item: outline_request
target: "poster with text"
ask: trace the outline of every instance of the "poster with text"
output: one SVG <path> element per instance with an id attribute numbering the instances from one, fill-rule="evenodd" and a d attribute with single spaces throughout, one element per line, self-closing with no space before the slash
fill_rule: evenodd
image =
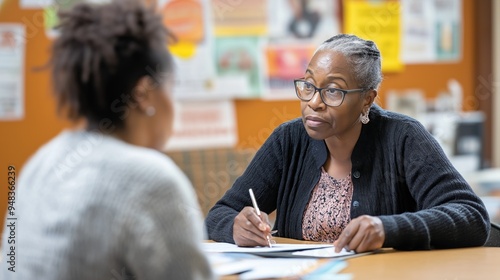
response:
<path id="1" fill-rule="evenodd" d="M 427 1 L 413 0 L 401 0 L 403 32 L 402 37 L 402 60 L 406 63 L 434 63 L 442 61 L 455 61 L 461 58 L 462 38 L 462 25 L 461 14 L 462 0 L 431 0 Z"/>
<path id="2" fill-rule="evenodd" d="M 237 140 L 237 134 L 235 110 L 233 101 L 227 100 L 223 100 L 219 101 L 213 100 L 212 101 L 196 102 L 191 101 L 187 102 L 175 102 L 175 115 L 174 120 L 173 133 L 166 146 L 166 150 L 170 151 L 177 150 L 186 150 L 229 147 L 235 147 Z"/>
<path id="3" fill-rule="evenodd" d="M 176 37 L 176 41 L 169 43 L 168 47 L 174 58 L 175 65 L 174 86 L 173 92 L 176 99 L 192 99 L 221 98 L 214 90 L 215 71 L 212 62 L 213 49 L 212 23 L 208 5 L 208 1 L 194 0 L 160 0 L 158 3 L 164 18 L 164 23 L 167 27 Z"/>
<path id="4" fill-rule="evenodd" d="M 311 46 L 297 45 L 293 46 L 287 45 L 280 46 L 276 45 L 266 47 L 267 71 L 269 82 L 269 90 L 265 96 L 268 99 L 296 99 L 295 89 L 292 81 L 303 77 L 308 64 L 315 50 L 315 46 Z"/>
<path id="5" fill-rule="evenodd" d="M 382 71 L 387 72 L 397 72 L 402 71 L 403 67 L 400 54 L 401 44 L 401 20 L 400 1 L 394 1 L 370 2 L 351 0 L 344 0 L 344 19 L 345 33 L 354 34 L 364 39 L 371 40 L 376 43 L 381 53 L 382 59 Z"/>
<path id="6" fill-rule="evenodd" d="M 268 17 L 267 4 L 268 0 L 210 0 L 211 5 L 212 15 L 214 26 L 214 32 L 215 36 L 263 36 L 267 35 L 268 29 Z"/>
<path id="7" fill-rule="evenodd" d="M 218 37 L 215 42 L 214 55 L 217 78 L 215 84 L 215 89 L 217 92 L 227 96 L 246 97 L 257 97 L 263 92 L 262 53 L 261 38 L 257 37 Z"/>
<path id="8" fill-rule="evenodd" d="M 42 9 L 52 5 L 54 5 L 55 0 L 20 0 L 20 7 L 23 9 Z"/>
<path id="9" fill-rule="evenodd" d="M 436 45 L 437 61 L 452 61 L 460 59 L 461 55 L 462 28 L 461 24 L 462 8 L 462 0 L 434 0 L 436 19 L 435 23 L 436 35 Z"/>
<path id="10" fill-rule="evenodd" d="M 339 0 L 332 0 L 328 1 L 320 0 L 272 0 L 268 1 L 269 9 L 269 33 L 270 43 L 279 42 L 298 42 L 307 44 L 318 45 L 324 41 L 340 32 L 340 21 Z"/>
<path id="11" fill-rule="evenodd" d="M 0 120 L 6 121 L 19 120 L 23 119 L 25 114 L 24 103 L 24 77 L 25 41 L 25 29 L 23 25 L 19 24 L 0 24 Z"/>
<path id="12" fill-rule="evenodd" d="M 403 33 L 402 38 L 402 59 L 404 63 L 413 63 L 434 62 L 436 58 L 435 46 L 436 44 L 436 35 L 433 18 L 435 18 L 434 1 L 408 0 L 402 0 L 401 4 L 402 12 L 402 29 Z"/>
<path id="13" fill-rule="evenodd" d="M 329 38 L 340 33 L 340 0 L 325 1 L 321 0 L 269 0 L 268 4 L 269 32 L 267 44 L 264 50 L 266 73 L 268 77 L 267 90 L 263 97 L 267 99 L 296 99 L 295 91 L 292 80 L 302 77 L 315 49 L 323 42 Z"/>

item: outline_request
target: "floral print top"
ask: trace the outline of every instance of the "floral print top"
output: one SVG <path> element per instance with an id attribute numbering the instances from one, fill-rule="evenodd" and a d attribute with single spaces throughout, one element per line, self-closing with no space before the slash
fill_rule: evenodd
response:
<path id="1" fill-rule="evenodd" d="M 304 240 L 323 242 L 334 242 L 340 235 L 340 234 L 350 221 L 350 207 L 352 199 L 353 189 L 352 179 L 350 174 L 345 178 L 338 180 L 332 177 L 322 168 L 320 180 L 313 190 L 309 201 L 303 214 L 302 232 Z"/>

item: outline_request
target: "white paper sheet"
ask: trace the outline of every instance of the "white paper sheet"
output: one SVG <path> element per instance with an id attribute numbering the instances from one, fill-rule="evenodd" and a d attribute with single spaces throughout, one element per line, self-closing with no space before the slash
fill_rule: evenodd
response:
<path id="1" fill-rule="evenodd" d="M 278 278 L 294 275 L 297 275 L 314 265 L 317 265 L 317 259 L 287 258 L 263 258 L 251 254 L 231 253 L 207 253 L 210 264 L 214 272 L 218 277 L 223 276 L 236 274 L 240 274 L 240 279 Z M 209 246 L 212 247 L 220 247 L 218 246 Z"/>
<path id="2" fill-rule="evenodd" d="M 0 120 L 7 121 L 20 120 L 24 118 L 24 68 L 25 46 L 26 42 L 25 37 L 25 27 L 21 24 L 0 24 Z"/>
<path id="3" fill-rule="evenodd" d="M 252 263 L 245 261 L 248 259 L 242 259 L 230 256 L 226 254 L 220 253 L 208 253 L 207 256 L 211 266 L 214 272 L 217 276 L 224 276 L 228 275 L 237 274 L 249 271 L 253 269 Z M 249 255 L 249 259 L 253 258 Z"/>
<path id="4" fill-rule="evenodd" d="M 21 0 L 20 3 L 20 7 L 24 9 L 42 9 L 46 7 L 54 4 L 54 0 Z"/>
<path id="5" fill-rule="evenodd" d="M 213 100 L 211 101 L 201 101 L 195 102 L 179 101 L 175 102 L 173 133 L 166 146 L 165 149 L 169 151 L 180 150 L 190 150 L 211 148 L 234 147 L 237 142 L 237 132 L 235 110 L 233 100 Z"/>
<path id="6" fill-rule="evenodd" d="M 317 260 L 313 259 L 294 259 L 272 258 L 266 258 L 262 259 L 256 259 L 244 260 L 254 268 L 247 272 L 240 274 L 240 279 L 259 279 L 282 278 L 295 276 L 299 275 L 305 271 L 317 265 Z"/>
<path id="7" fill-rule="evenodd" d="M 335 248 L 333 247 L 328 247 L 326 248 L 315 249 L 293 252 L 292 254 L 296 256 L 310 257 L 323 258 L 331 258 L 353 255 L 356 253 L 353 251 L 347 251 L 343 249 L 338 253 L 335 252 Z"/>
<path id="8" fill-rule="evenodd" d="M 333 245 L 327 244 L 274 244 L 272 248 L 266 247 L 240 247 L 234 244 L 226 243 L 204 243 L 203 246 L 205 252 L 231 253 L 255 253 L 278 252 L 286 252 L 306 250 L 324 248 L 333 248 Z"/>
<path id="9" fill-rule="evenodd" d="M 228 243 L 203 243 L 203 249 L 207 254 L 212 267 L 217 276 L 221 276 L 239 274 L 239 279 L 260 279 L 281 278 L 302 275 L 303 279 L 351 279 L 351 274 L 337 274 L 348 265 L 343 259 L 364 254 L 357 254 L 343 250 L 339 253 L 335 253 L 333 245 L 329 244 L 275 244 L 273 248 L 265 247 L 239 247 L 236 245 Z M 341 257 L 319 266 L 318 259 L 324 257 L 337 257 Z M 288 257 L 282 257 L 262 258 L 257 255 L 265 255 L 266 253 L 286 256 Z M 303 259 L 299 254 L 303 255 Z"/>

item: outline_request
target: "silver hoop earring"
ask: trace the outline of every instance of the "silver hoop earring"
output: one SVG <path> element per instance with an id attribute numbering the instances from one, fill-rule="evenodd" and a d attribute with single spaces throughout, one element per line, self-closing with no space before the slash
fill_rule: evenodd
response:
<path id="1" fill-rule="evenodd" d="M 369 116 L 369 110 L 370 112 L 369 108 L 366 112 L 367 113 L 362 113 L 360 117 L 360 121 L 364 124 L 366 124 L 370 121 Z"/>
<path id="2" fill-rule="evenodd" d="M 155 115 L 156 111 L 154 107 L 152 106 L 148 106 L 150 107 L 147 107 L 145 112 L 147 116 L 151 117 Z"/>

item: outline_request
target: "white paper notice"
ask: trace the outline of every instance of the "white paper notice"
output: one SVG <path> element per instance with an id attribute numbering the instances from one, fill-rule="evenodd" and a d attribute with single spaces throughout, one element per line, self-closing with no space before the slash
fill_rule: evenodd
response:
<path id="1" fill-rule="evenodd" d="M 461 58 L 462 42 L 462 0 L 430 0 L 426 1 L 416 0 L 401 0 L 402 17 L 402 59 L 406 64 L 425 63 L 433 63 L 443 61 L 455 61 Z"/>
<path id="2" fill-rule="evenodd" d="M 25 29 L 23 25 L 19 24 L 0 24 L 0 120 L 21 120 L 24 116 L 24 64 L 25 42 Z"/>
<path id="3" fill-rule="evenodd" d="M 167 144 L 166 150 L 186 150 L 210 148 L 234 147 L 237 141 L 236 118 L 233 100 L 222 100 L 218 101 L 212 100 L 210 101 L 197 102 L 189 101 L 175 103 L 175 111 L 173 134 Z"/>
<path id="4" fill-rule="evenodd" d="M 240 247 L 234 244 L 228 243 L 204 243 L 203 246 L 205 252 L 231 253 L 256 253 L 279 252 L 291 252 L 323 248 L 333 248 L 333 245 L 325 244 L 274 244 L 272 248 L 266 247 Z"/>
<path id="5" fill-rule="evenodd" d="M 402 60 L 406 63 L 427 63 L 436 61 L 436 53 L 435 48 L 436 42 L 436 32 L 434 24 L 435 14 L 434 6 L 432 1 L 410 0 L 402 0 L 401 8 L 403 16 L 401 17 L 402 21 L 403 36 L 402 37 Z"/>
<path id="6" fill-rule="evenodd" d="M 42 9 L 50 5 L 54 4 L 54 0 L 21 0 L 20 3 L 21 8 L 26 9 Z"/>

